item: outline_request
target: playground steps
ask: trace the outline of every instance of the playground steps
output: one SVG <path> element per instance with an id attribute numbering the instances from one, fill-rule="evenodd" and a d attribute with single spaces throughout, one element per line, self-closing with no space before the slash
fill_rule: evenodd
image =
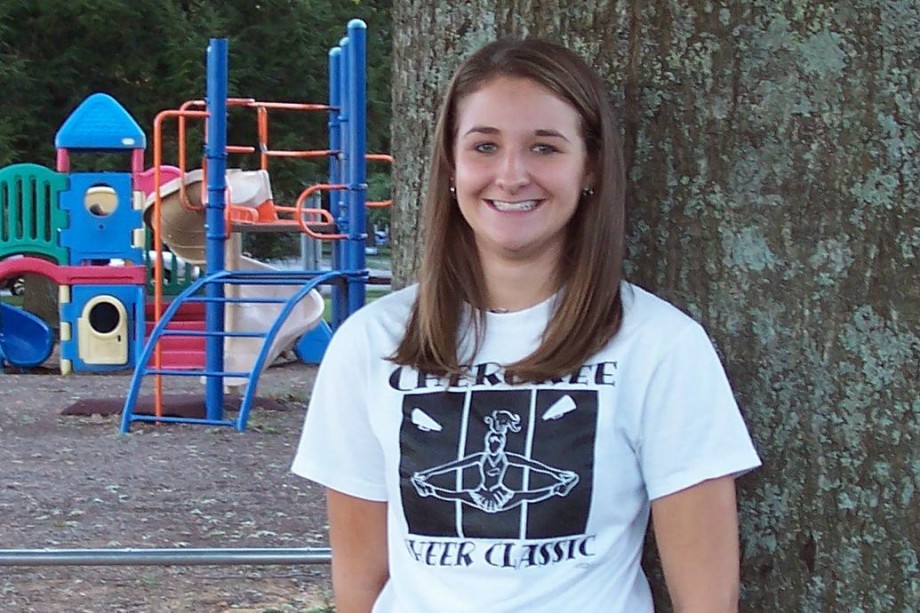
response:
<path id="1" fill-rule="evenodd" d="M 205 363 L 205 336 L 173 336 L 165 335 L 160 337 L 160 364 L 162 368 L 173 370 L 193 370 L 203 368 Z M 171 331 L 194 332 L 202 332 L 206 329 L 204 305 L 199 303 L 187 303 L 180 305 L 175 315 L 166 326 L 166 330 Z M 154 307 L 152 303 L 147 303 L 146 308 L 145 343 L 149 341 L 155 326 L 154 317 Z M 155 361 L 151 356 L 150 365 Z M 166 303 L 164 310 L 169 307 Z"/>
<path id="2" fill-rule="evenodd" d="M 345 281 L 350 274 L 339 271 L 328 272 L 261 270 L 235 270 L 211 273 L 198 279 L 173 300 L 151 332 L 134 372 L 122 415 L 121 432 L 127 433 L 132 422 L 162 422 L 233 426 L 239 431 L 244 431 L 251 410 L 259 378 L 267 364 L 270 350 L 284 323 L 300 302 L 319 285 Z M 135 407 L 144 378 L 151 375 L 158 377 L 172 376 L 205 377 L 208 381 L 234 379 L 243 380 L 245 387 L 236 419 L 223 418 L 223 397 L 218 398 L 219 402 L 212 402 L 212 392 L 221 391 L 209 385 L 206 391 L 206 418 L 175 417 L 162 415 L 136 414 Z M 246 372 L 223 370 L 209 370 L 206 365 L 192 369 L 171 368 L 162 364 L 159 369 L 152 366 L 152 356 L 157 342 L 169 337 L 198 339 L 242 337 L 261 340 L 261 349 L 252 367 Z M 180 329 L 168 327 L 186 317 L 185 321 L 191 321 L 191 313 L 204 311 L 208 303 L 219 303 L 225 305 L 230 303 L 275 304 L 281 306 L 281 310 L 264 331 L 250 331 L 244 332 Z M 207 288 L 212 285 L 294 286 L 300 289 L 283 298 L 241 297 L 216 298 L 207 295 Z"/>

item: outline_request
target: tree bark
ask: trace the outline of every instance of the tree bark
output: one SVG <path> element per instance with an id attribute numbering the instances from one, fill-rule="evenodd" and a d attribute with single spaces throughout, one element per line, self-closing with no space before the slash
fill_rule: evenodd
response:
<path id="1" fill-rule="evenodd" d="M 53 330 L 59 330 L 60 326 L 59 301 L 59 286 L 53 281 L 41 275 L 26 272 L 24 276 L 25 288 L 23 299 L 22 308 L 44 320 Z"/>
<path id="2" fill-rule="evenodd" d="M 677 304 L 703 323 L 715 338 L 765 465 L 740 481 L 743 552 L 743 611 L 913 611 L 919 599 L 920 487 L 920 188 L 920 69 L 920 7 L 915 0 L 821 2 L 624 0 L 581 4 L 563 0 L 469 0 L 465 2 L 400 0 L 394 6 L 393 147 L 397 159 L 394 222 L 396 284 L 410 283 L 418 262 L 427 155 L 441 93 L 458 61 L 483 43 L 506 34 L 535 34 L 567 43 L 606 75 L 622 113 L 629 169 L 629 230 L 627 271 L 629 278 Z M 655 583 L 660 609 L 668 611 L 660 582 Z"/>

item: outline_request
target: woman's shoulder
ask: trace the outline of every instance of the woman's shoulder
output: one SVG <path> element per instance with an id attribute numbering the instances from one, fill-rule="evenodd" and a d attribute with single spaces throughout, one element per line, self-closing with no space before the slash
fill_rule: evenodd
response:
<path id="1" fill-rule="evenodd" d="M 689 315 L 668 301 L 635 284 L 624 282 L 621 292 L 624 316 L 621 331 L 625 333 L 639 333 L 644 336 L 651 335 L 659 337 L 664 340 L 677 338 L 691 330 L 702 331 L 701 325 Z"/>
<path id="2" fill-rule="evenodd" d="M 399 315 L 408 316 L 415 301 L 418 293 L 418 287 L 416 283 L 407 287 L 397 290 L 391 292 L 382 296 L 367 304 L 356 312 L 355 315 L 361 314 L 362 317 L 369 318 L 378 318 L 384 316 Z"/>

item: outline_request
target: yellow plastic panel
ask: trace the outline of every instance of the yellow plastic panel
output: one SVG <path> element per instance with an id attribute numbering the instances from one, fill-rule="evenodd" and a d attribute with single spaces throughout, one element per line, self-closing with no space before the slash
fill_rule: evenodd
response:
<path id="1" fill-rule="evenodd" d="M 88 301 L 77 321 L 77 341 L 79 358 L 86 364 L 99 365 L 119 365 L 128 363 L 128 354 L 129 336 L 127 311 L 121 301 L 112 296 L 99 295 Z M 94 318 L 93 309 L 97 310 Z"/>
<path id="2" fill-rule="evenodd" d="M 146 233 L 144 229 L 134 229 L 132 236 L 132 246 L 134 247 L 143 249 L 145 247 L 146 239 Z"/>

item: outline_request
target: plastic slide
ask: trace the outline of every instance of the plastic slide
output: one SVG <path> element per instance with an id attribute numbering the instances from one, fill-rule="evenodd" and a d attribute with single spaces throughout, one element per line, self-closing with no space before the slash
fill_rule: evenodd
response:
<path id="1" fill-rule="evenodd" d="M 18 367 L 30 368 L 38 366 L 45 362 L 51 354 L 54 343 L 54 332 L 43 320 L 30 313 L 15 307 L 0 303 L 0 359 Z"/>
<path id="2" fill-rule="evenodd" d="M 204 211 L 201 206 L 204 189 L 202 170 L 194 170 L 161 186 L 161 229 L 164 243 L 178 256 L 195 265 L 205 268 L 205 244 Z M 282 352 L 292 349 L 300 338 L 319 324 L 323 316 L 324 302 L 318 291 L 312 291 L 297 304 L 280 331 L 270 349 L 265 364 L 270 366 Z M 227 171 L 228 199 L 235 206 L 254 208 L 272 198 L 267 171 L 246 171 L 231 169 Z M 225 307 L 225 327 L 227 331 L 244 332 L 265 332 L 277 318 L 284 305 L 259 303 L 227 303 Z M 251 370 L 261 350 L 263 338 L 225 338 L 224 370 L 241 372 Z M 227 285 L 227 297 L 254 298 L 288 298 L 301 288 L 297 285 Z M 271 266 L 241 255 L 241 236 L 236 232 L 225 243 L 225 265 L 228 270 L 274 270 Z M 152 213 L 155 196 L 151 193 L 146 199 L 145 216 Z M 245 385 L 247 380 L 227 378 L 224 384 L 229 387 Z M 182 205 L 180 181 L 184 182 L 187 201 L 195 210 Z"/>

